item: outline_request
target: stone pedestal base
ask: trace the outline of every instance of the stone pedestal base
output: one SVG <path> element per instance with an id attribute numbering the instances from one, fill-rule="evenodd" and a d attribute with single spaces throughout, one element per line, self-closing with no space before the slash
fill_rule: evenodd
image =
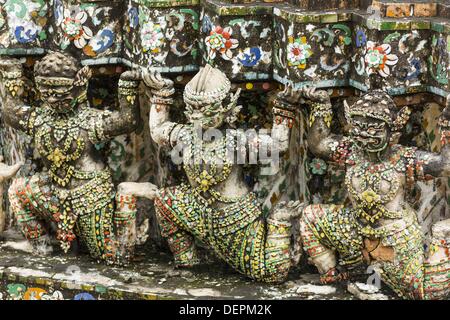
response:
<path id="1" fill-rule="evenodd" d="M 27 253 L 28 247 L 21 238 L 9 236 L 0 243 L 0 299 L 23 299 L 27 300 L 42 299 L 209 299 L 357 299 L 353 295 L 347 292 L 345 283 L 324 286 L 319 283 L 319 276 L 307 267 L 292 271 L 287 282 L 280 285 L 271 285 L 254 282 L 240 275 L 222 263 L 205 254 L 205 264 L 192 269 L 174 269 L 171 255 L 151 244 L 141 248 L 133 265 L 125 268 L 113 267 L 95 263 L 87 256 L 82 254 L 65 256 L 58 254 L 46 257 L 34 256 Z M 356 281 L 365 281 L 368 275 L 361 274 L 356 276 Z"/>

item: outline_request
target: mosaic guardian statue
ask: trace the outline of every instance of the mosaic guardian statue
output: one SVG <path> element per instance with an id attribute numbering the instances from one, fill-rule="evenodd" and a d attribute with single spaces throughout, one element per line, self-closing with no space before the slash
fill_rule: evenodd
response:
<path id="1" fill-rule="evenodd" d="M 236 145 L 239 132 L 233 127 L 241 107 L 236 104 L 240 92 L 230 93 L 231 84 L 223 72 L 206 64 L 186 86 L 184 91 L 185 113 L 188 120 L 186 124 L 168 121 L 168 111 L 172 104 L 173 84 L 171 80 L 163 78 L 156 72 L 148 71 L 142 78 L 151 91 L 150 131 L 152 137 L 157 144 L 176 148 L 181 144 L 184 148 L 182 165 L 189 181 L 179 185 L 160 189 L 160 194 L 155 200 L 156 213 L 163 235 L 167 239 L 177 267 L 189 267 L 200 263 L 194 239 L 198 239 L 212 249 L 217 255 L 242 274 L 254 279 L 267 282 L 280 282 L 286 279 L 291 263 L 290 241 L 291 229 L 291 218 L 299 214 L 299 203 L 293 203 L 277 207 L 265 219 L 255 195 L 243 180 L 242 165 L 237 164 L 226 156 L 227 150 L 232 150 L 235 154 L 247 152 Z M 289 125 L 293 125 L 293 112 L 278 108 L 278 121 L 274 124 L 271 137 L 267 135 L 254 136 L 251 144 L 265 143 L 273 153 L 276 147 L 280 153 L 288 149 Z M 211 129 L 216 129 L 223 133 L 221 138 L 208 141 L 197 134 L 196 122 L 205 134 Z M 278 98 L 280 104 L 291 95 L 289 89 L 280 94 Z"/>
<path id="2" fill-rule="evenodd" d="M 404 199 L 416 180 L 450 175 L 450 98 L 442 114 L 440 122 L 442 133 L 442 149 L 440 155 L 397 144 L 392 139 L 406 122 L 409 116 L 407 106 L 396 114 L 394 101 L 385 92 L 376 90 L 365 95 L 350 107 L 345 103 L 347 120 L 351 125 L 351 136 L 333 135 L 330 131 L 332 116 L 330 99 L 326 91 L 317 91 L 313 88 L 303 89 L 304 95 L 312 104 L 308 142 L 310 150 L 317 156 L 344 166 L 346 174 L 345 182 L 352 206 L 318 204 L 306 206 L 301 219 L 301 230 L 303 245 L 312 262 L 320 270 L 322 282 L 326 283 L 346 279 L 348 270 L 364 261 L 374 266 L 383 281 L 401 297 L 412 299 L 432 299 L 443 298 L 450 293 L 450 259 L 449 255 L 450 221 L 442 221 L 434 225 L 432 240 L 426 251 L 424 248 L 424 236 L 414 211 Z"/>
<path id="3" fill-rule="evenodd" d="M 46 254 L 52 251 L 49 237 L 45 222 L 53 222 L 57 228 L 56 237 L 62 249 L 67 252 L 76 238 L 86 247 L 93 258 L 109 263 L 124 264 L 131 258 L 136 239 L 135 210 L 135 198 L 126 194 L 116 194 L 110 170 L 106 164 L 101 152 L 95 147 L 100 143 L 109 141 L 112 137 L 133 131 L 138 123 L 139 113 L 136 96 L 141 74 L 137 71 L 127 71 L 122 74 L 119 81 L 119 93 L 120 111 L 105 111 L 91 108 L 87 100 L 87 86 L 91 75 L 89 67 L 81 67 L 75 58 L 58 52 L 51 52 L 36 63 L 34 71 L 36 86 L 42 103 L 40 107 L 32 108 L 23 104 L 21 97 L 23 89 L 21 61 L 14 59 L 2 59 L 0 65 L 2 80 L 3 118 L 7 124 L 30 135 L 34 141 L 35 147 L 45 165 L 45 170 L 27 178 L 22 177 L 15 180 L 9 190 L 9 199 L 20 229 L 38 254 Z"/>

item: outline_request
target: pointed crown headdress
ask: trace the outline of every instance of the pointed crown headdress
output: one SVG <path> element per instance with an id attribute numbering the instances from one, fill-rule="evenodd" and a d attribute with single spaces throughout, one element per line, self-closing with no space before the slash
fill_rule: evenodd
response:
<path id="1" fill-rule="evenodd" d="M 236 107 L 237 100 L 239 96 L 240 90 L 239 88 L 235 94 L 230 94 L 231 86 L 231 82 L 222 71 L 207 64 L 205 67 L 201 68 L 199 72 L 189 81 L 184 90 L 183 97 L 188 109 L 196 109 L 201 111 L 206 108 L 212 105 L 217 105 L 217 111 L 223 112 L 227 112 Z M 229 96 L 229 103 L 224 106 L 221 106 L 222 101 L 226 99 Z"/>

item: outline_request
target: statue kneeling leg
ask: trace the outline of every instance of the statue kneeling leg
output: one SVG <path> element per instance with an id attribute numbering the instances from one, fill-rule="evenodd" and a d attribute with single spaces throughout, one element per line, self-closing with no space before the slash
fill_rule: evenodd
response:
<path id="1" fill-rule="evenodd" d="M 194 239 L 200 240 L 237 271 L 255 280 L 273 283 L 279 283 L 286 280 L 291 264 L 291 224 L 290 220 L 294 215 L 278 214 L 283 211 L 299 212 L 297 208 L 291 208 L 287 210 L 277 207 L 267 219 L 263 217 L 260 206 L 257 202 L 253 193 L 244 196 L 239 200 L 220 209 L 211 208 L 205 203 L 201 203 L 190 190 L 187 184 L 160 190 L 160 196 L 155 199 L 155 205 L 157 217 L 163 236 L 167 239 L 175 260 L 175 264 L 180 267 L 189 267 L 200 263 Z"/>
<path id="2" fill-rule="evenodd" d="M 448 280 L 448 271 L 450 267 L 449 249 L 450 245 L 450 220 L 441 221 L 433 226 L 432 231 L 433 235 L 428 251 L 423 248 L 424 239 L 421 229 L 413 211 L 402 220 L 382 226 L 379 230 L 383 230 L 383 237 L 371 239 L 361 234 L 361 229 L 351 209 L 342 206 L 318 204 L 307 206 L 304 210 L 301 220 L 301 234 L 303 246 L 311 261 L 318 269 L 321 274 L 321 282 L 326 283 L 347 279 L 347 272 L 338 269 L 342 267 L 350 269 L 363 262 L 372 265 L 382 280 L 401 297 L 411 299 L 443 299 L 450 293 L 450 288 Z"/>
<path id="3" fill-rule="evenodd" d="M 48 178 L 43 174 L 37 174 L 30 178 L 16 178 L 9 189 L 9 197 L 11 204 L 11 208 L 16 217 L 19 228 L 38 254 L 48 254 L 52 252 L 47 226 L 48 221 L 55 223 L 57 232 L 56 237 L 65 253 L 70 249 L 72 241 L 77 238 L 86 246 L 91 256 L 95 259 L 109 263 L 122 264 L 128 263 L 132 256 L 138 235 L 136 231 L 136 200 L 135 196 L 122 187 L 116 195 L 109 173 L 106 171 L 82 186 L 68 191 L 57 188 L 48 183 Z"/>

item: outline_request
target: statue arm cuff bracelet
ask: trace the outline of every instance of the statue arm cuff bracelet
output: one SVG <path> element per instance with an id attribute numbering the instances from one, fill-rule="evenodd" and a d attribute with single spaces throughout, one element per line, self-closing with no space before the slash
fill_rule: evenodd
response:
<path id="1" fill-rule="evenodd" d="M 173 99 L 171 98 L 165 98 L 157 96 L 153 96 L 150 98 L 150 102 L 153 104 L 166 105 L 172 105 L 173 103 Z"/>
<path id="2" fill-rule="evenodd" d="M 157 90 L 151 90 L 153 96 L 162 97 L 164 98 L 169 97 L 174 94 L 175 90 L 173 87 L 167 87 L 169 88 L 164 88 Z"/>
<path id="3" fill-rule="evenodd" d="M 312 108 L 312 112 L 320 111 L 327 112 L 332 112 L 332 107 L 330 103 L 328 102 L 314 102 L 311 104 Z"/>
<path id="4" fill-rule="evenodd" d="M 309 123 L 311 127 L 317 118 L 322 118 L 323 120 L 326 124 L 328 128 L 332 125 L 331 124 L 333 114 L 332 110 L 331 105 L 330 103 L 323 103 L 313 102 L 312 105 L 309 122 Z"/>
<path id="5" fill-rule="evenodd" d="M 137 88 L 131 88 L 121 87 L 119 86 L 118 90 L 118 94 L 121 95 L 129 96 L 133 96 L 137 94 Z"/>
<path id="6" fill-rule="evenodd" d="M 279 109 L 288 110 L 286 111 L 291 111 L 291 112 L 295 110 L 295 106 L 292 104 L 286 101 L 279 98 L 276 98 L 274 101 L 274 106 Z"/>
<path id="7" fill-rule="evenodd" d="M 273 114 L 276 116 L 280 116 L 286 118 L 293 119 L 295 118 L 295 114 L 294 112 L 289 110 L 283 109 L 277 107 L 273 107 Z"/>
<path id="8" fill-rule="evenodd" d="M 22 71 L 14 71 L 10 72 L 1 72 L 2 77 L 5 79 L 17 79 L 22 77 L 23 75 Z"/>
<path id="9" fill-rule="evenodd" d="M 120 79 L 118 83 L 118 87 L 121 88 L 135 88 L 139 87 L 140 81 L 136 80 L 124 80 Z"/>

